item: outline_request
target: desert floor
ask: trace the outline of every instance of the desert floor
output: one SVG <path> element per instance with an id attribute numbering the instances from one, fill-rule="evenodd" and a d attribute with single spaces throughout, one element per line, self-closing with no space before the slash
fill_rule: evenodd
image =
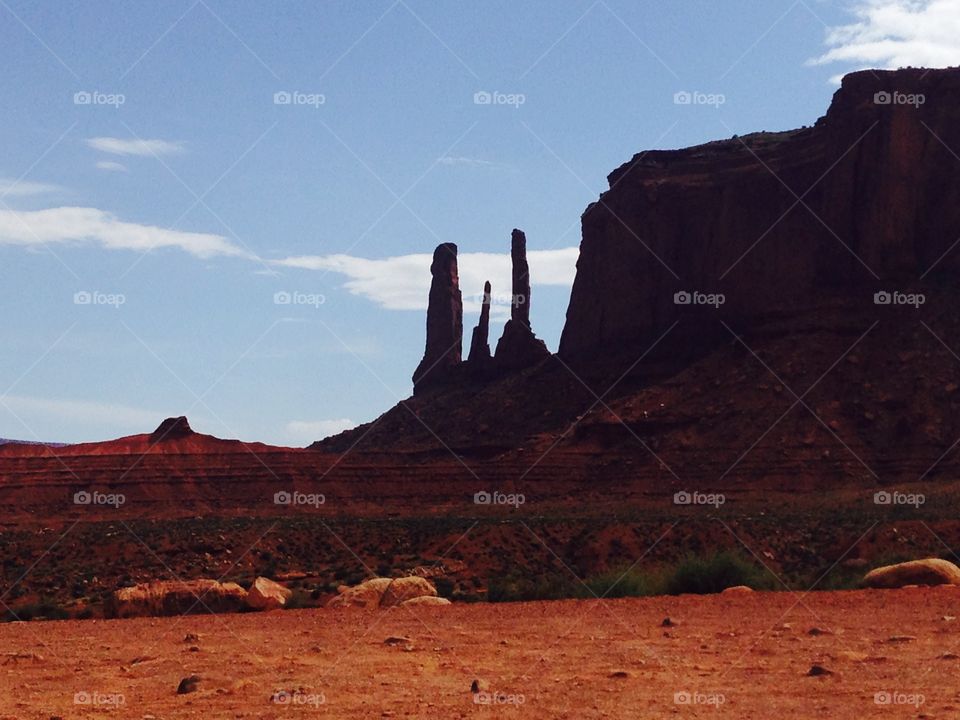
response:
<path id="1" fill-rule="evenodd" d="M 960 587 L 797 594 L 785 592 L 615 600 L 456 605 L 375 611 L 291 610 L 272 613 L 127 620 L 12 623 L 0 627 L 0 718 L 284 718 L 299 717 L 444 719 L 473 717 L 584 718 L 734 717 L 739 718 L 954 718 L 960 709 Z M 201 678 L 194 693 L 177 694 L 181 679 L 195 674 Z M 809 676 L 815 664 L 833 674 Z M 470 692 L 476 679 L 480 693 Z"/>

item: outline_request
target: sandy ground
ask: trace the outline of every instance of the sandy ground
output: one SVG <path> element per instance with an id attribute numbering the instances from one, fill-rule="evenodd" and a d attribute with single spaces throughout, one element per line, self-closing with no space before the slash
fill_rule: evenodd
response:
<path id="1" fill-rule="evenodd" d="M 471 717 L 584 718 L 734 717 L 739 718 L 953 718 L 960 714 L 960 604 L 960 587 L 808 594 L 762 593 L 718 596 L 409 608 L 373 612 L 320 610 L 136 620 L 12 623 L 0 627 L 0 718 L 286 718 L 297 717 L 446 719 Z M 201 678 L 194 693 L 177 694 L 181 680 L 194 674 Z M 834 674 L 807 675 L 816 664 Z M 470 692 L 475 679 L 480 693 Z"/>

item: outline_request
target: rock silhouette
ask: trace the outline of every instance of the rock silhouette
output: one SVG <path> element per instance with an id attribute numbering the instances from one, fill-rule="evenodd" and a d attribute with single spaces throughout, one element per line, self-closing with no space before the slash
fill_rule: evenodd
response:
<path id="1" fill-rule="evenodd" d="M 502 335 L 498 343 L 495 356 L 496 366 L 499 371 L 512 371 L 535 365 L 551 355 L 544 342 L 536 338 L 530 326 L 530 309 L 531 291 L 529 275 L 529 267 L 526 255 L 526 236 L 521 230 L 513 229 L 511 240 L 512 280 L 511 318 L 506 324 Z"/>
<path id="2" fill-rule="evenodd" d="M 610 187 L 583 215 L 581 253 L 559 350 L 560 357 L 591 362 L 607 353 L 647 347 L 678 319 L 680 324 L 661 347 L 681 363 L 688 349 L 716 347 L 716 339 L 730 338 L 719 321 L 744 327 L 762 315 L 803 310 L 829 296 L 850 295 L 871 306 L 875 291 L 909 290 L 911 281 L 957 275 L 960 253 L 948 252 L 960 233 L 960 185 L 956 184 L 957 160 L 945 147 L 960 148 L 960 74 L 955 70 L 860 71 L 846 76 L 828 111 L 813 127 L 778 133 L 761 132 L 681 150 L 642 152 L 608 176 Z M 718 293 L 724 295 L 722 305 L 709 300 Z"/>
<path id="3" fill-rule="evenodd" d="M 450 376 L 451 372 L 462 362 L 462 297 L 459 285 L 457 258 L 457 246 L 452 243 L 443 243 L 436 248 L 431 266 L 432 278 L 428 305 L 426 329 L 426 344 L 424 356 L 413 375 L 414 390 L 415 394 L 428 386 L 440 383 Z"/>
<path id="4" fill-rule="evenodd" d="M 159 442 L 186 438 L 194 434 L 189 424 L 187 417 L 182 416 L 165 419 L 150 436 L 151 442 Z"/>
<path id="5" fill-rule="evenodd" d="M 489 281 L 485 282 L 480 319 L 478 325 L 474 328 L 471 341 L 471 345 L 467 361 L 473 365 L 484 365 L 490 361 L 491 355 L 489 344 L 489 320 L 491 297 L 491 286 Z"/>

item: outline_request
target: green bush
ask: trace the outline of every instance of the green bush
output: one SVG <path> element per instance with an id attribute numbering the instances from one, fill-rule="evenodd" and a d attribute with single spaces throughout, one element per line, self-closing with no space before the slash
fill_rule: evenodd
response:
<path id="1" fill-rule="evenodd" d="M 582 583 L 569 574 L 546 574 L 530 577 L 515 574 L 490 578 L 488 584 L 487 601 L 500 602 L 569 599 L 643 597 L 659 595 L 696 594 L 717 593 L 731 586 L 745 585 L 757 590 L 770 589 L 777 585 L 775 577 L 763 568 L 736 552 L 725 551 L 706 555 L 686 555 L 674 565 L 651 571 L 631 567 L 611 570 L 589 577 Z"/>
<path id="2" fill-rule="evenodd" d="M 667 575 L 664 584 L 664 592 L 671 595 L 686 594 L 703 594 L 716 593 L 732 586 L 745 585 L 757 590 L 768 589 L 774 586 L 775 578 L 767 571 L 736 552 L 725 551 L 704 556 L 687 555 Z"/>
<path id="3" fill-rule="evenodd" d="M 70 618 L 70 614 L 63 608 L 52 601 L 44 599 L 37 603 L 27 604 L 12 610 L 7 610 L 3 617 L 3 622 L 9 622 L 18 620 L 27 621 L 36 619 L 53 620 L 62 620 Z"/>
<path id="4" fill-rule="evenodd" d="M 585 583 L 598 598 L 642 597 L 663 594 L 663 580 L 659 573 L 655 574 L 640 571 L 634 568 L 612 570 L 589 578 Z"/>

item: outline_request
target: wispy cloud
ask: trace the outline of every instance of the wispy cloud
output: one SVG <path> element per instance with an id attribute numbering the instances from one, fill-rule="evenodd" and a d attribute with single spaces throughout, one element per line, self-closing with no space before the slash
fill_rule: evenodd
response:
<path id="1" fill-rule="evenodd" d="M 60 191 L 60 187 L 55 185 L 37 182 L 25 181 L 18 181 L 13 179 L 0 177 L 0 197 L 27 197 L 48 194 Z"/>
<path id="2" fill-rule="evenodd" d="M 485 167 L 490 168 L 503 167 L 498 163 L 478 158 L 463 156 L 448 156 L 440 157 L 437 162 L 442 165 L 451 166 Z"/>
<path id="3" fill-rule="evenodd" d="M 14 428 L 21 427 L 16 419 L 21 418 L 29 425 L 50 425 L 52 420 L 110 428 L 118 428 L 134 433 L 149 432 L 165 417 L 169 414 L 123 405 L 72 399 L 8 395 L 3 397 L 0 407 L 0 416 L 16 414 L 9 426 Z M 56 441 L 57 438 L 39 438 L 44 441 Z M 34 436 L 21 439 L 35 440 Z"/>
<path id="4" fill-rule="evenodd" d="M 113 172 L 127 172 L 127 167 L 121 163 L 113 161 L 100 161 L 96 163 L 96 168 L 101 170 Z"/>
<path id="5" fill-rule="evenodd" d="M 286 424 L 287 433 L 293 443 L 298 444 L 307 444 L 339 433 L 357 426 L 357 423 L 349 419 L 338 419 L 311 421 L 292 421 Z"/>
<path id="6" fill-rule="evenodd" d="M 182 143 L 156 139 L 141 139 L 106 137 L 95 137 L 86 139 L 87 145 L 99 151 L 114 155 L 127 156 L 155 156 L 175 154 L 183 152 L 184 148 Z"/>
<path id="7" fill-rule="evenodd" d="M 254 259 L 252 255 L 220 235 L 179 231 L 141 224 L 121 221 L 112 214 L 95 208 L 81 207 L 60 207 L 34 211 L 0 210 L 0 244 L 31 246 L 60 243 L 94 243 L 111 250 L 129 250 L 146 251 L 164 248 L 177 248 L 197 257 L 230 256 Z"/>
<path id="8" fill-rule="evenodd" d="M 344 287 L 352 294 L 364 297 L 389 310 L 422 310 L 426 308 L 430 279 L 429 270 L 432 258 L 431 254 L 411 254 L 381 259 L 370 259 L 347 255 L 307 256 L 291 257 L 274 262 L 279 266 L 332 272 L 347 277 Z M 476 313 L 480 307 L 484 282 L 489 280 L 493 287 L 494 315 L 502 317 L 509 312 L 511 285 L 511 261 L 508 253 L 461 253 L 458 258 L 460 286 L 464 296 L 464 310 Z M 552 250 L 533 250 L 528 252 L 532 286 L 571 286 L 574 278 L 579 251 L 576 246 Z"/>
<path id="9" fill-rule="evenodd" d="M 931 67 L 946 67 L 960 64 L 960 0 L 859 0 L 851 7 L 856 21 L 850 24 L 827 29 L 826 44 L 830 50 L 813 60 L 812 65 L 838 62 L 849 63 L 856 69 L 873 68 L 893 69 L 908 66 Z"/>

